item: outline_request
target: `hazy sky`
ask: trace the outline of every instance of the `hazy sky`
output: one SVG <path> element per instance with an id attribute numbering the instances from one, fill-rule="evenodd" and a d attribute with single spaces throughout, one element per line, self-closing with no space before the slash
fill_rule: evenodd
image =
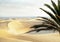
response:
<path id="1" fill-rule="evenodd" d="M 11 17 L 15 16 L 19 16 L 17 17 L 22 16 L 47 16 L 49 15 L 45 15 L 47 14 L 45 13 L 39 9 L 41 7 L 49 11 L 51 11 L 49 9 L 44 6 L 44 3 L 50 4 L 51 6 L 51 4 L 50 0 L 0 0 L 0 17 L 8 17 L 13 16 Z M 52 1 L 57 2 L 57 0 L 54 0 Z"/>

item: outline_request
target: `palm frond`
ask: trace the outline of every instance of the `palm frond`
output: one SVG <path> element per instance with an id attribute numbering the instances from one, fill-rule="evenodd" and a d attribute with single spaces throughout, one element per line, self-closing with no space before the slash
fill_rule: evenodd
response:
<path id="1" fill-rule="evenodd" d="M 58 0 L 58 6 L 60 12 L 60 0 Z"/>
<path id="2" fill-rule="evenodd" d="M 39 25 L 35 25 L 29 28 L 33 28 L 37 29 L 41 27 L 57 27 L 50 24 L 37 24 Z"/>
<path id="3" fill-rule="evenodd" d="M 50 24 L 54 26 L 58 27 L 58 24 L 52 19 L 50 19 L 45 17 L 39 17 L 43 19 L 40 19 L 40 21 L 43 21 L 43 24 Z"/>
<path id="4" fill-rule="evenodd" d="M 47 11 L 41 8 L 39 8 L 48 14 L 56 23 L 60 25 L 59 23 L 60 23 L 56 17 L 54 15 Z"/>
<path id="5" fill-rule="evenodd" d="M 51 0 L 52 4 L 58 15 L 60 14 L 59 10 L 56 4 Z"/>
<path id="6" fill-rule="evenodd" d="M 44 30 L 49 30 L 58 31 L 58 29 L 54 27 L 50 26 L 45 28 L 39 29 L 37 29 L 36 32 L 38 32 Z"/>
<path id="7" fill-rule="evenodd" d="M 35 31 L 38 32 L 44 30 L 55 30 L 59 31 L 58 28 L 52 25 L 48 24 L 43 24 L 41 25 L 40 23 L 39 25 L 35 25 L 31 27 L 34 28 L 35 28 L 35 29 L 28 32 L 28 33 L 31 32 Z M 41 27 L 45 27 L 46 28 L 41 28 Z M 36 29 L 36 27 L 37 27 L 37 28 Z M 39 27 L 40 27 L 40 28 L 39 29 Z"/>
<path id="8" fill-rule="evenodd" d="M 25 33 L 28 33 L 33 32 L 37 30 L 31 30 L 27 32 Z"/>
<path id="9" fill-rule="evenodd" d="M 58 20 L 60 21 L 60 16 L 57 15 Z"/>
<path id="10" fill-rule="evenodd" d="M 40 19 L 44 22 L 42 24 L 34 25 L 29 28 L 33 28 L 34 29 L 28 32 L 27 33 L 35 31 L 38 32 L 42 30 L 57 30 L 60 34 L 60 0 L 58 0 L 58 5 L 56 5 L 54 1 L 51 0 L 52 4 L 53 7 L 49 6 L 51 5 L 45 4 L 46 8 L 47 6 L 54 14 L 51 13 L 47 11 L 42 8 L 39 8 L 42 10 L 50 16 L 53 20 L 47 19 L 49 18 L 41 17 L 43 19 Z M 38 18 L 38 20 L 39 20 L 39 19 Z"/>
<path id="11" fill-rule="evenodd" d="M 44 21 L 44 22 L 55 26 L 58 27 L 58 24 L 54 21 L 44 17 L 40 17 L 43 18 L 40 20 Z M 45 20 L 42 20 L 43 19 Z"/>
<path id="12" fill-rule="evenodd" d="M 58 14 L 57 13 L 50 5 L 46 4 L 44 5 L 49 8 L 54 14 Z"/>

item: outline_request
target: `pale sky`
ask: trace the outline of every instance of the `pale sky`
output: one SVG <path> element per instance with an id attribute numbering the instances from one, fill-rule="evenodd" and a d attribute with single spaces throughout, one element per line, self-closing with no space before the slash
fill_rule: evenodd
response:
<path id="1" fill-rule="evenodd" d="M 9 16 L 15 17 L 13 16 L 17 17 L 16 16 L 18 17 L 23 16 L 43 16 L 48 17 L 48 15 L 46 15 L 46 13 L 39 9 L 41 7 L 49 11 L 51 11 L 49 9 L 44 6 L 44 3 L 50 4 L 51 6 L 51 2 L 50 1 L 52 0 L 0 0 L 0 17 L 11 17 Z M 57 0 L 53 0 L 53 1 L 57 3 Z"/>

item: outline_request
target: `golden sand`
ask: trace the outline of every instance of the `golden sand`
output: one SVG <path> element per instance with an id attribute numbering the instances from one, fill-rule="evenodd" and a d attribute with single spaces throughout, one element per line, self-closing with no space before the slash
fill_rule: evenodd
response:
<path id="1" fill-rule="evenodd" d="M 0 30 L 0 38 L 2 38 L 2 41 L 4 41 L 4 40 L 7 41 L 8 40 L 8 42 L 11 41 L 11 42 L 14 41 L 15 42 L 14 40 L 15 40 L 19 42 L 22 41 L 23 42 L 26 41 L 27 42 L 27 41 L 30 41 L 30 42 L 60 42 L 60 35 L 58 33 L 50 33 L 50 34 L 21 34 L 21 35 L 13 35 L 8 33 L 7 31 L 4 31 L 4 30 Z M 1 42 L 1 39 L 0 39 Z M 6 40 L 5 39 L 6 39 Z M 20 41 L 19 40 L 20 40 Z"/>
<path id="2" fill-rule="evenodd" d="M 16 20 L 17 21 L 13 21 L 9 23 L 8 24 L 8 32 L 14 34 L 18 35 L 19 34 L 23 34 L 31 30 L 31 29 L 27 27 L 22 23 L 21 22 Z"/>
<path id="3" fill-rule="evenodd" d="M 12 27 L 13 27 L 14 30 L 16 30 L 16 33 L 20 32 L 21 34 L 18 34 L 18 35 L 13 34 L 12 32 L 10 33 L 10 32 L 8 32 L 7 30 L 4 29 L 0 29 L 0 42 L 60 42 L 60 36 L 59 33 L 48 33 L 48 34 L 22 34 L 25 33 L 25 30 L 27 32 L 28 30 L 30 30 L 29 28 L 26 29 L 25 26 L 23 27 L 23 25 L 20 22 L 16 22 L 16 21 L 15 22 L 10 22 L 14 24 L 14 26 L 12 26 L 12 24 L 9 24 L 9 28 L 11 28 L 12 31 Z M 19 30 L 19 27 L 22 31 L 17 31 L 17 30 Z M 20 28 L 20 25 L 22 28 Z M 16 25 L 15 23 L 17 23 Z M 23 33 L 21 33 L 23 31 Z M 18 26 L 18 29 L 17 29 Z M 22 29 L 22 28 L 24 28 Z M 18 24 L 18 25 L 17 25 Z M 11 27 L 10 26 L 11 26 Z M 16 27 L 15 26 L 16 26 Z M 5 27 L 6 28 L 6 27 Z M 9 29 L 8 29 L 9 30 Z M 12 34 L 11 34 L 12 33 Z"/>

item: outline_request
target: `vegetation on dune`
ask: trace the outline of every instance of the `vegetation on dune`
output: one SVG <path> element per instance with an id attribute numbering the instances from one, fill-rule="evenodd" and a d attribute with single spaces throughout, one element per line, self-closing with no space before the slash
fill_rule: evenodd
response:
<path id="1" fill-rule="evenodd" d="M 52 6 L 54 7 L 49 6 L 51 5 L 45 4 L 44 5 L 50 9 L 53 13 L 47 11 L 42 8 L 40 8 L 40 9 L 49 15 L 53 20 L 49 20 L 51 19 L 45 17 L 41 17 L 42 19 L 41 20 L 45 22 L 42 24 L 35 25 L 30 28 L 34 28 L 35 29 L 28 32 L 30 32 L 34 31 L 38 32 L 42 30 L 54 30 L 55 32 L 55 30 L 59 32 L 60 34 L 60 0 L 58 0 L 57 6 L 54 1 L 51 0 Z M 45 28 L 39 28 L 41 27 L 47 27 Z"/>

